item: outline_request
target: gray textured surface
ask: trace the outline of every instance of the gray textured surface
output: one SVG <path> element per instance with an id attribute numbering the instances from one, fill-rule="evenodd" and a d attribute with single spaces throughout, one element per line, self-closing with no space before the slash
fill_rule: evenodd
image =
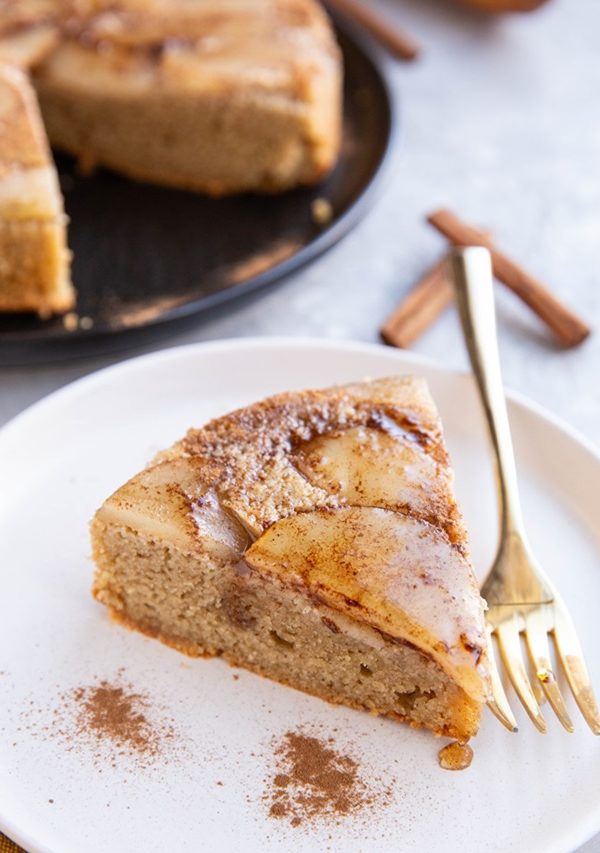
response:
<path id="1" fill-rule="evenodd" d="M 402 112 L 401 134 L 383 197 L 362 225 L 338 247 L 283 286 L 254 300 L 232 305 L 191 331 L 161 341 L 158 347 L 231 336 L 286 334 L 375 341 L 381 321 L 424 269 L 438 257 L 444 243 L 424 222 L 424 214 L 439 205 L 451 205 L 472 221 L 494 230 L 499 243 L 600 328 L 600 59 L 598 54 L 599 0 L 556 0 L 534 15 L 492 21 L 457 10 L 441 0 L 383 0 L 378 4 L 405 26 L 425 46 L 422 60 L 412 65 L 386 63 Z M 600 333 L 593 336 L 582 347 L 568 352 L 558 349 L 537 319 L 514 297 L 499 290 L 499 322 L 506 384 L 545 405 L 600 444 Z M 115 360 L 111 358 L 33 369 L 0 370 L 0 424 L 58 386 Z M 449 365 L 466 365 L 456 319 L 451 310 L 414 348 Z M 599 839 L 583 848 L 588 853 L 600 850 Z"/>

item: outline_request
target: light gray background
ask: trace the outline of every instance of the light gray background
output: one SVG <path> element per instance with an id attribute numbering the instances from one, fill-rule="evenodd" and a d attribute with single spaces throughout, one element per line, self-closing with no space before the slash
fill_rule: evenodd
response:
<path id="1" fill-rule="evenodd" d="M 381 199 L 361 225 L 331 252 L 275 290 L 225 308 L 189 331 L 160 340 L 154 348 L 225 337 L 284 334 L 377 341 L 379 326 L 392 307 L 442 251 L 443 242 L 424 221 L 425 213 L 441 205 L 451 206 L 469 220 L 493 230 L 499 243 L 588 319 L 596 329 L 600 327 L 600 9 L 599 0 L 552 0 L 536 14 L 491 20 L 462 11 L 444 0 L 381 0 L 376 5 L 410 31 L 423 45 L 423 57 L 415 64 L 385 63 L 401 110 L 400 134 Z M 600 331 L 579 348 L 569 351 L 558 348 L 539 321 L 511 294 L 498 287 L 500 336 L 506 384 L 550 408 L 596 443 L 600 443 Z M 143 350 L 112 357 L 25 369 L 0 369 L 0 425 L 37 399 L 79 376 Z M 456 317 L 450 310 L 414 348 L 457 368 L 466 364 Z M 600 853 L 599 837 L 581 850 Z"/>

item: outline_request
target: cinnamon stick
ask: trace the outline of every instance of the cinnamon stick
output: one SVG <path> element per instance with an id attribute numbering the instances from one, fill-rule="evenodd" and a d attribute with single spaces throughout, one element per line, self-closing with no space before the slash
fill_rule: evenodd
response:
<path id="1" fill-rule="evenodd" d="M 401 59 L 411 61 L 417 58 L 420 48 L 412 38 L 388 20 L 383 18 L 378 12 L 370 7 L 370 0 L 361 1 L 357 0 L 327 0 L 328 4 L 341 13 L 352 19 L 366 30 L 394 56 Z"/>
<path id="2" fill-rule="evenodd" d="M 451 282 L 447 255 L 428 270 L 397 308 L 388 317 L 381 328 L 380 333 L 384 341 L 390 345 L 406 349 L 419 337 L 423 334 L 426 330 L 453 300 L 453 287 Z"/>
<path id="3" fill-rule="evenodd" d="M 428 216 L 428 221 L 441 233 L 457 246 L 478 245 L 486 247 L 491 253 L 494 275 L 517 295 L 551 328 L 563 345 L 568 347 L 580 344 L 591 333 L 591 328 L 579 317 L 553 295 L 544 285 L 506 255 L 497 249 L 490 238 L 478 229 L 466 223 L 449 210 L 438 210 Z"/>

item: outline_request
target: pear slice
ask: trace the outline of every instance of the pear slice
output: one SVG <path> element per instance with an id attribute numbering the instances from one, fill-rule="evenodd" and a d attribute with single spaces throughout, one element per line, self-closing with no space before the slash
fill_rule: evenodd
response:
<path id="1" fill-rule="evenodd" d="M 340 497 L 349 505 L 374 506 L 405 511 L 436 522 L 445 527 L 452 525 L 454 502 L 451 498 L 452 474 L 447 464 L 441 465 L 432 452 L 421 445 L 413 435 L 397 427 L 393 430 L 367 427 L 357 427 L 325 434 L 301 445 L 294 453 L 294 464 L 312 484 Z"/>
<path id="2" fill-rule="evenodd" d="M 156 465 L 141 472 L 113 495 L 98 512 L 94 523 L 120 525 L 138 530 L 158 540 L 170 541 L 185 551 L 206 553 L 217 559 L 239 559 L 250 539 L 241 523 L 221 506 L 215 491 L 207 486 L 202 477 L 202 465 L 195 459 L 181 458 Z"/>
<path id="3" fill-rule="evenodd" d="M 482 604 L 469 563 L 443 532 L 424 522 L 389 510 L 371 507 L 343 507 L 336 509 L 324 509 L 289 516 L 273 524 L 246 552 L 245 559 L 252 570 L 306 593 L 312 598 L 353 619 L 378 630 L 388 639 L 413 645 L 435 660 L 474 700 L 485 701 L 485 674 L 480 663 L 486 642 L 479 627 L 482 623 Z"/>

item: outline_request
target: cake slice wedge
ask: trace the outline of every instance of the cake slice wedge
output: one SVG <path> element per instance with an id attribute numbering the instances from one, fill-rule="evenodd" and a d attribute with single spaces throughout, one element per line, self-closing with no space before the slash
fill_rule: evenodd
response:
<path id="1" fill-rule="evenodd" d="M 26 76 L 16 67 L 0 64 L 0 311 L 34 311 L 42 316 L 65 311 L 74 306 L 75 296 L 70 280 L 70 257 L 66 242 L 66 220 L 56 171 L 51 157 L 34 92 Z"/>
<path id="2" fill-rule="evenodd" d="M 488 691 L 483 606 L 468 558 L 466 534 L 453 492 L 452 475 L 437 413 L 423 380 L 398 377 L 321 390 L 282 394 L 234 412 L 188 434 L 117 491 L 99 509 L 92 522 L 93 554 L 97 565 L 93 593 L 117 619 L 192 655 L 223 655 L 229 662 L 334 702 L 365 709 L 463 740 L 475 735 Z"/>

